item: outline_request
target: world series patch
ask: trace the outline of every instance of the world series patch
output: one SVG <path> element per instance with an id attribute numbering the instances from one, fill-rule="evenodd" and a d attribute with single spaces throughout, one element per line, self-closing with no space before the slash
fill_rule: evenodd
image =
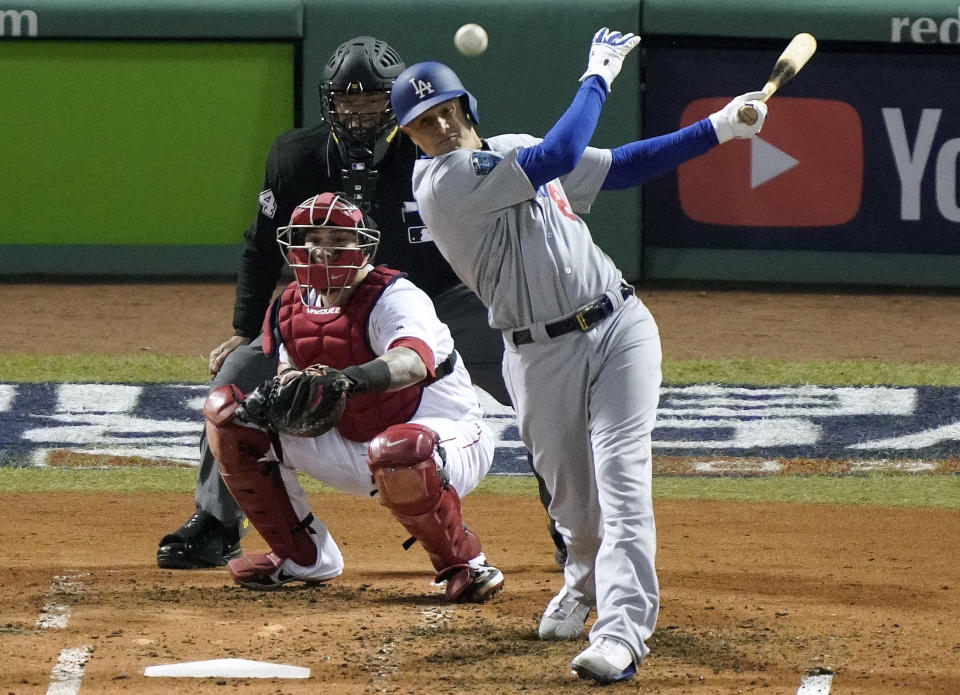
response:
<path id="1" fill-rule="evenodd" d="M 652 434 L 655 473 L 681 471 L 721 475 L 726 471 L 753 474 L 789 471 L 795 460 L 808 473 L 813 459 L 833 462 L 825 472 L 841 473 L 887 469 L 915 472 L 955 472 L 960 453 L 960 418 L 956 411 L 960 387 L 827 387 L 817 386 L 745 387 L 703 384 L 661 387 L 656 426 Z M 12 383 L 0 381 L 0 468 L 44 465 L 51 452 L 66 450 L 87 455 L 149 458 L 197 464 L 197 441 L 203 429 L 202 409 L 209 386 L 201 384 Z M 481 408 L 496 442 L 491 474 L 530 474 L 527 456 L 514 410 L 478 390 Z"/>
<path id="2" fill-rule="evenodd" d="M 474 170 L 477 175 L 488 175 L 502 159 L 502 157 L 490 152 L 481 151 L 472 153 L 471 160 Z"/>

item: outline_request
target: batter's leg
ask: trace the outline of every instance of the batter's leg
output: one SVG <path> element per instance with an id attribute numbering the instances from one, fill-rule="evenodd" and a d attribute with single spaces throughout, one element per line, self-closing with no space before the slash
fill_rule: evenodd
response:
<path id="1" fill-rule="evenodd" d="M 464 285 L 460 284 L 442 293 L 433 299 L 438 316 L 450 329 L 457 350 L 463 359 L 474 383 L 503 405 L 510 406 L 511 401 L 502 377 L 503 338 L 500 332 L 489 327 L 487 309 L 476 295 Z M 555 546 L 554 557 L 559 566 L 564 565 L 568 553 L 563 537 L 556 529 L 556 522 L 548 516 L 548 529 Z M 528 452 L 528 464 L 537 478 L 541 501 L 546 511 L 549 507 L 550 495 L 540 476 L 533 470 L 532 455 Z"/>
<path id="2" fill-rule="evenodd" d="M 603 535 L 596 557 L 595 581 L 597 602 L 597 619 L 589 632 L 592 645 L 602 638 L 610 638 L 630 647 L 637 665 L 649 651 L 645 642 L 653 633 L 659 610 L 659 587 L 655 567 L 656 533 L 652 497 L 652 459 L 651 438 L 659 398 L 661 349 L 655 322 L 641 302 L 632 300 L 600 327 L 610 351 L 603 355 L 603 368 L 596 372 L 590 388 L 589 423 L 599 504 L 602 511 Z"/>
<path id="3" fill-rule="evenodd" d="M 567 558 L 567 549 L 565 541 L 562 535 L 557 528 L 556 521 L 550 516 L 548 511 L 548 531 L 555 545 L 554 556 L 555 562 L 561 567 L 565 566 Z M 549 510 L 549 506 L 551 501 L 551 496 L 544 480 L 536 471 L 533 466 L 533 455 L 528 451 L 527 455 L 528 459 L 528 463 L 538 483 L 539 498 L 545 510 Z"/>
<path id="4" fill-rule="evenodd" d="M 596 489 L 589 438 L 586 427 L 568 427 L 564 422 L 587 422 L 588 408 L 585 390 L 590 380 L 589 361 L 599 348 L 587 334 L 572 340 L 561 340 L 507 349 L 505 368 L 517 406 L 518 424 L 523 441 L 534 454 L 536 469 L 551 497 L 549 512 L 565 539 L 568 555 L 564 570 L 564 580 L 567 590 L 561 599 L 569 599 L 589 608 L 596 604 L 594 584 L 594 561 L 602 536 L 602 524 Z M 583 625 L 564 627 L 563 633 L 579 634 Z M 565 418 L 557 419 L 557 407 L 563 407 Z M 583 610 L 571 611 L 582 618 L 587 617 Z M 562 380 L 555 376 L 563 372 Z"/>
<path id="5" fill-rule="evenodd" d="M 227 561 L 240 555 L 239 540 L 250 528 L 245 517 L 221 479 L 218 463 L 210 450 L 204 430 L 200 437 L 199 461 L 195 491 L 195 514 L 177 530 L 167 534 L 160 540 L 157 555 L 158 566 L 170 569 L 198 569 L 225 565 Z M 211 380 L 210 391 L 227 384 L 234 383 L 244 392 L 248 392 L 276 374 L 276 360 L 263 355 L 260 336 L 248 345 L 240 346 L 228 355 L 217 375 Z"/>

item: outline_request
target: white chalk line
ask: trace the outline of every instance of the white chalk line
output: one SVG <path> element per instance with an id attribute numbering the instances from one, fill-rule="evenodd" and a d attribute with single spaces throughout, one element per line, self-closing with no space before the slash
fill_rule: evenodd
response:
<path id="1" fill-rule="evenodd" d="M 37 627 L 44 629 L 64 629 L 67 625 L 70 613 L 69 607 L 59 601 L 61 596 L 78 594 L 82 587 L 82 583 L 76 579 L 82 574 L 78 572 L 68 572 L 66 575 L 55 575 L 47 593 L 48 598 L 44 605 L 43 610 L 36 622 Z"/>
<path id="2" fill-rule="evenodd" d="M 65 648 L 59 653 L 57 662 L 50 672 L 50 681 L 46 695 L 76 695 L 80 689 L 84 672 L 93 650 L 88 644 L 78 647 Z M 82 591 L 83 583 L 77 579 L 88 574 L 72 570 L 63 575 L 55 575 L 47 593 L 48 598 L 35 624 L 42 629 L 66 629 L 70 614 L 70 607 L 60 602 L 64 596 L 75 595 Z"/>
<path id="3" fill-rule="evenodd" d="M 797 691 L 797 695 L 829 695 L 833 677 L 833 672 L 824 672 L 819 670 L 814 673 L 809 673 L 803 678 Z"/>
<path id="4" fill-rule="evenodd" d="M 76 695 L 80 689 L 81 684 L 86 665 L 92 652 L 92 646 L 86 645 L 80 647 L 66 648 L 60 652 L 57 663 L 50 672 L 50 683 L 46 691 L 47 695 Z"/>

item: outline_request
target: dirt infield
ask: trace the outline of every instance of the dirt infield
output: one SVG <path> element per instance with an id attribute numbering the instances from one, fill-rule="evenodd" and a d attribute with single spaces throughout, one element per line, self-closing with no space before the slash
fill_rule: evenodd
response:
<path id="1" fill-rule="evenodd" d="M 260 594 L 235 587 L 224 570 L 185 572 L 161 570 L 154 565 L 157 539 L 187 518 L 193 505 L 189 495 L 5 494 L 0 498 L 5 518 L 0 537 L 0 693 L 46 693 L 54 666 L 69 648 L 83 664 L 81 692 L 418 693 L 574 693 L 590 688 L 569 674 L 568 660 L 585 645 L 542 643 L 534 634 L 539 614 L 562 582 L 545 530 L 545 516 L 535 498 L 474 495 L 464 499 L 465 519 L 482 536 L 488 557 L 506 572 L 505 591 L 482 607 L 444 604 L 422 549 L 402 550 L 403 530 L 374 502 L 337 495 L 311 495 L 314 511 L 327 522 L 345 554 L 345 575 L 320 587 Z M 657 501 L 659 567 L 663 604 L 651 651 L 637 678 L 610 690 L 652 693 L 795 693 L 811 669 L 832 673 L 831 694 L 960 693 L 960 543 L 960 515 L 952 511 Z M 946 362 L 955 359 L 960 298 L 954 295 L 651 288 L 641 293 L 660 323 L 666 357 L 758 357 L 796 360 L 854 358 L 907 362 Z M 232 288 L 217 284 L 142 286 L 84 285 L 63 287 L 0 284 L 0 304 L 17 312 L 0 335 L 0 353 L 21 352 L 126 354 L 140 350 L 200 357 L 229 333 Z M 145 666 L 222 658 L 268 661 L 311 668 L 308 680 L 145 678 Z M 265 548 L 254 532 L 243 541 L 249 551 Z M 124 319 L 104 325 L 105 306 Z"/>
<path id="2" fill-rule="evenodd" d="M 483 539 L 486 552 L 506 573 L 505 590 L 483 606 L 449 606 L 429 583 L 432 574 L 421 548 L 402 551 L 403 531 L 374 503 L 338 495 L 318 495 L 311 500 L 342 545 L 347 567 L 343 576 L 320 587 L 261 594 L 236 587 L 224 570 L 183 572 L 159 570 L 153 562 L 158 532 L 177 526 L 191 511 L 190 500 L 180 495 L 16 495 L 4 495 L 5 523 L 0 542 L 0 641 L 2 693 L 43 693 L 61 649 L 92 647 L 81 692 L 114 693 L 220 692 L 279 693 L 511 693 L 552 694 L 582 692 L 587 686 L 570 675 L 566 664 L 583 645 L 542 643 L 534 635 L 539 613 L 563 580 L 548 551 L 541 509 L 533 498 L 474 496 L 463 501 L 467 520 Z M 833 669 L 835 694 L 960 693 L 957 514 L 949 512 L 660 501 L 656 505 L 659 528 L 659 567 L 663 605 L 651 653 L 634 682 L 615 689 L 651 693 L 795 693 L 809 668 Z M 260 660 L 311 668 L 309 680 L 203 679 L 195 682 L 143 677 L 145 666 L 220 658 Z M 69 619 L 64 629 L 39 629 L 36 622 L 52 603 L 69 607 Z M 264 548 L 258 536 L 245 538 L 247 548 Z"/>
<path id="3" fill-rule="evenodd" d="M 956 361 L 960 293 L 855 292 L 844 289 L 816 291 L 760 291 L 752 289 L 718 288 L 687 289 L 656 286 L 639 288 L 638 294 L 653 312 L 659 326 L 665 359 L 718 358 L 760 358 L 802 361 L 824 359 L 866 359 L 911 363 Z M 102 354 L 128 354 L 143 351 L 180 356 L 206 356 L 209 351 L 232 333 L 233 286 L 222 283 L 157 284 L 85 284 L 58 286 L 31 284 L 0 284 L 0 306 L 12 314 L 0 336 L 0 354 L 32 352 L 43 354 L 95 353 Z"/>

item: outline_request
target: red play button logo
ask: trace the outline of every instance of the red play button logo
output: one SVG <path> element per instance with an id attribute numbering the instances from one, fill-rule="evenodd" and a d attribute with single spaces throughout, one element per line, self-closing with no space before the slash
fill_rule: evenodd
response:
<path id="1" fill-rule="evenodd" d="M 788 227 L 840 225 L 849 221 L 859 209 L 862 190 L 863 166 L 863 145 L 860 118 L 851 105 L 841 101 L 774 96 L 770 103 L 768 119 L 759 135 L 752 139 L 731 141 L 679 167 L 678 178 L 680 203 L 685 214 L 695 221 L 723 225 Z M 681 126 L 688 125 L 720 109 L 729 102 L 729 98 L 708 98 L 692 102 L 681 116 Z"/>

